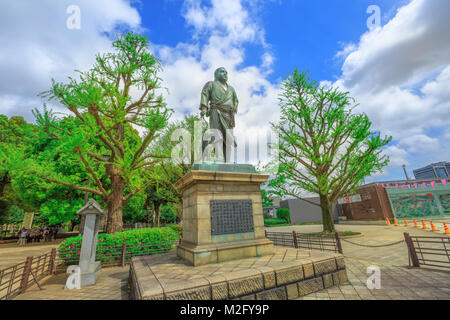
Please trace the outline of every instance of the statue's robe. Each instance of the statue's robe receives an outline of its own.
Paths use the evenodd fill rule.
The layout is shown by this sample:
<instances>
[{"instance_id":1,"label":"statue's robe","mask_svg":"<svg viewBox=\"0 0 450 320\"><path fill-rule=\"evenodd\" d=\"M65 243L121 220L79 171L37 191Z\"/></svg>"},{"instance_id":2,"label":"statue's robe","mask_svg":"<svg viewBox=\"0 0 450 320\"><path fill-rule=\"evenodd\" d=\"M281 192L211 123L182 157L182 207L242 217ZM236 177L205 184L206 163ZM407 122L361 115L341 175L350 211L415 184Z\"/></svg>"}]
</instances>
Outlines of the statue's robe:
<instances>
[{"instance_id":1,"label":"statue's robe","mask_svg":"<svg viewBox=\"0 0 450 320\"><path fill-rule=\"evenodd\" d=\"M226 130L235 128L235 115L237 111L238 101L236 93L233 87L226 85L226 89L219 81L211 81L206 83L202 90L200 106L200 110L206 110L206 115L209 116L209 124L211 129L219 129L225 142L227 138L233 139L233 143L236 147L234 136L226 137Z\"/></svg>"}]
</instances>

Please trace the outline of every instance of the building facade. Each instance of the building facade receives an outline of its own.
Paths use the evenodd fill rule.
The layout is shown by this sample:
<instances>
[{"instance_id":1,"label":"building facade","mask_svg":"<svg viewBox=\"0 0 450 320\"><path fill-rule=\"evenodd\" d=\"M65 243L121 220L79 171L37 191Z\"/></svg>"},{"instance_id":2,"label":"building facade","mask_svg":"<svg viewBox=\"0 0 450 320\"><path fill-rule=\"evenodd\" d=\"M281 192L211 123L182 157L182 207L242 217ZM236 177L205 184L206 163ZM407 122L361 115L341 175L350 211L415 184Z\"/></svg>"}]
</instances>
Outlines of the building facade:
<instances>
[{"instance_id":1,"label":"building facade","mask_svg":"<svg viewBox=\"0 0 450 320\"><path fill-rule=\"evenodd\" d=\"M449 178L450 176L450 162L441 162L437 163L434 163L422 168L413 170L414 175L416 179L438 179Z\"/></svg>"},{"instance_id":2,"label":"building facade","mask_svg":"<svg viewBox=\"0 0 450 320\"><path fill-rule=\"evenodd\" d=\"M282 201L281 202L281 208L289 208L290 212L291 222L293 224L299 223L318 222L322 222L322 212L320 206L312 204L302 200L296 199L287 199ZM340 214L340 209L337 203L333 207L333 218L335 223L338 222L338 217ZM315 203L320 204L320 200L319 197L306 198L306 199Z\"/></svg>"},{"instance_id":3,"label":"building facade","mask_svg":"<svg viewBox=\"0 0 450 320\"><path fill-rule=\"evenodd\" d=\"M450 217L450 185L440 180L426 179L420 180L407 180L373 183L362 186L355 192L359 196L356 201L341 204L343 215L352 220L379 220L396 218L401 219L405 218L410 219L416 218L423 219L434 217Z\"/></svg>"},{"instance_id":4,"label":"building facade","mask_svg":"<svg viewBox=\"0 0 450 320\"><path fill-rule=\"evenodd\" d=\"M340 204L343 216L350 220L377 220L392 219L393 215L388 196L385 189L380 184L378 187L376 183L372 183L363 186L356 191L356 195L360 197L354 197L355 199L346 203Z\"/></svg>"}]
</instances>

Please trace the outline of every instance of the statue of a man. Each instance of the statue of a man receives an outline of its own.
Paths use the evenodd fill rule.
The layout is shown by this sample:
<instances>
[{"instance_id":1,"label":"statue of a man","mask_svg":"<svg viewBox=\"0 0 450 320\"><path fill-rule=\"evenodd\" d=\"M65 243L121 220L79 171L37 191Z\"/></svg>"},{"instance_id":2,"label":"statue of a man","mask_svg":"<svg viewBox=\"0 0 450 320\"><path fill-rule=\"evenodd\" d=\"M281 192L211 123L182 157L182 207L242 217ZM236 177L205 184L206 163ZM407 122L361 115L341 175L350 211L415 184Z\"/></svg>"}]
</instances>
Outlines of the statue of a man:
<instances>
[{"instance_id":1,"label":"statue of a man","mask_svg":"<svg viewBox=\"0 0 450 320\"><path fill-rule=\"evenodd\" d=\"M225 162L229 162L229 158L232 146L236 147L236 143L232 131L235 126L235 114L237 113L238 99L235 90L231 86L227 84L228 76L226 69L222 67L214 71L214 81L207 82L202 89L200 106L201 116L205 115L209 117L209 128L219 130L222 139L224 160Z\"/></svg>"}]
</instances>

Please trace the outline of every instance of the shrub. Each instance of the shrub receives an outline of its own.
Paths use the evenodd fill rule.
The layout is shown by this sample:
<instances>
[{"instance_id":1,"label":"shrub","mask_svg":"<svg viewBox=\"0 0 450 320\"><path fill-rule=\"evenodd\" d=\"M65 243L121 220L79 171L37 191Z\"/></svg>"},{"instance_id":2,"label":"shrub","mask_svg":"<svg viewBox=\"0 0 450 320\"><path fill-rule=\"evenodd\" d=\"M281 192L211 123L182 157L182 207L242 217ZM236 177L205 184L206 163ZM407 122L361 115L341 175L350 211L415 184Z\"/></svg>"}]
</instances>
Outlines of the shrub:
<instances>
[{"instance_id":1,"label":"shrub","mask_svg":"<svg viewBox=\"0 0 450 320\"><path fill-rule=\"evenodd\" d=\"M123 243L127 244L127 257L134 255L145 255L162 253L166 253L173 247L172 243L180 237L179 233L172 228L168 227L154 228L134 229L121 232L117 232L113 234L99 234L98 239L96 255L96 261L107 262L115 261L120 259ZM73 264L77 262L79 258L81 247L82 235L75 237L67 238L59 245L58 250L59 256L68 264ZM151 246L139 246L143 244L155 244Z\"/></svg>"},{"instance_id":2,"label":"shrub","mask_svg":"<svg viewBox=\"0 0 450 320\"><path fill-rule=\"evenodd\" d=\"M181 238L183 231L183 226L180 224L170 224L166 226L169 227L176 231L179 235Z\"/></svg>"},{"instance_id":3,"label":"shrub","mask_svg":"<svg viewBox=\"0 0 450 320\"><path fill-rule=\"evenodd\" d=\"M289 208L278 208L277 211L277 218L279 219L283 219L288 223L290 223L290 213Z\"/></svg>"},{"instance_id":4,"label":"shrub","mask_svg":"<svg viewBox=\"0 0 450 320\"><path fill-rule=\"evenodd\" d=\"M285 219L281 219L278 218L274 219L264 219L264 225L268 227L270 227L280 225L286 225L287 223Z\"/></svg>"}]
</instances>

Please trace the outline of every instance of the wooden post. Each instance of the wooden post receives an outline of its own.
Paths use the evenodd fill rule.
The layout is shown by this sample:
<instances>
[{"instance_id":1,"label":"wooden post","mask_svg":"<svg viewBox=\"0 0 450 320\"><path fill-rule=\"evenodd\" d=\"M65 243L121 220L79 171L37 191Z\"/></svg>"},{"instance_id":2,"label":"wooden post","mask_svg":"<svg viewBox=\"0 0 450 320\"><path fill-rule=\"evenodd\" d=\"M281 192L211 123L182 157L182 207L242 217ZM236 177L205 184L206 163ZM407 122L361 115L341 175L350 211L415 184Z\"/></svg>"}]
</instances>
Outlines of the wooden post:
<instances>
[{"instance_id":1,"label":"wooden post","mask_svg":"<svg viewBox=\"0 0 450 320\"><path fill-rule=\"evenodd\" d=\"M296 232L294 231L292 232L293 236L293 242L294 248L298 248L297 237Z\"/></svg>"},{"instance_id":2,"label":"wooden post","mask_svg":"<svg viewBox=\"0 0 450 320\"><path fill-rule=\"evenodd\" d=\"M126 244L124 241L122 248L121 264L122 267L124 267L126 262Z\"/></svg>"},{"instance_id":3,"label":"wooden post","mask_svg":"<svg viewBox=\"0 0 450 320\"><path fill-rule=\"evenodd\" d=\"M410 233L405 232L404 235L408 250L411 260L413 267L420 267L420 264L418 259L417 254L415 250L413 242L409 234Z\"/></svg>"},{"instance_id":4,"label":"wooden post","mask_svg":"<svg viewBox=\"0 0 450 320\"><path fill-rule=\"evenodd\" d=\"M339 233L337 232L335 232L336 245L339 253L342 254L343 254L343 251L340 239Z\"/></svg>"},{"instance_id":5,"label":"wooden post","mask_svg":"<svg viewBox=\"0 0 450 320\"><path fill-rule=\"evenodd\" d=\"M54 274L56 271L56 248L52 248L50 255L50 259L49 263L48 272L50 275Z\"/></svg>"},{"instance_id":6,"label":"wooden post","mask_svg":"<svg viewBox=\"0 0 450 320\"><path fill-rule=\"evenodd\" d=\"M28 283L29 276L31 272L32 262L33 262L33 258L34 257L30 256L28 257L27 258L24 267L22 278L20 285L20 293L24 293L27 287Z\"/></svg>"}]
</instances>

